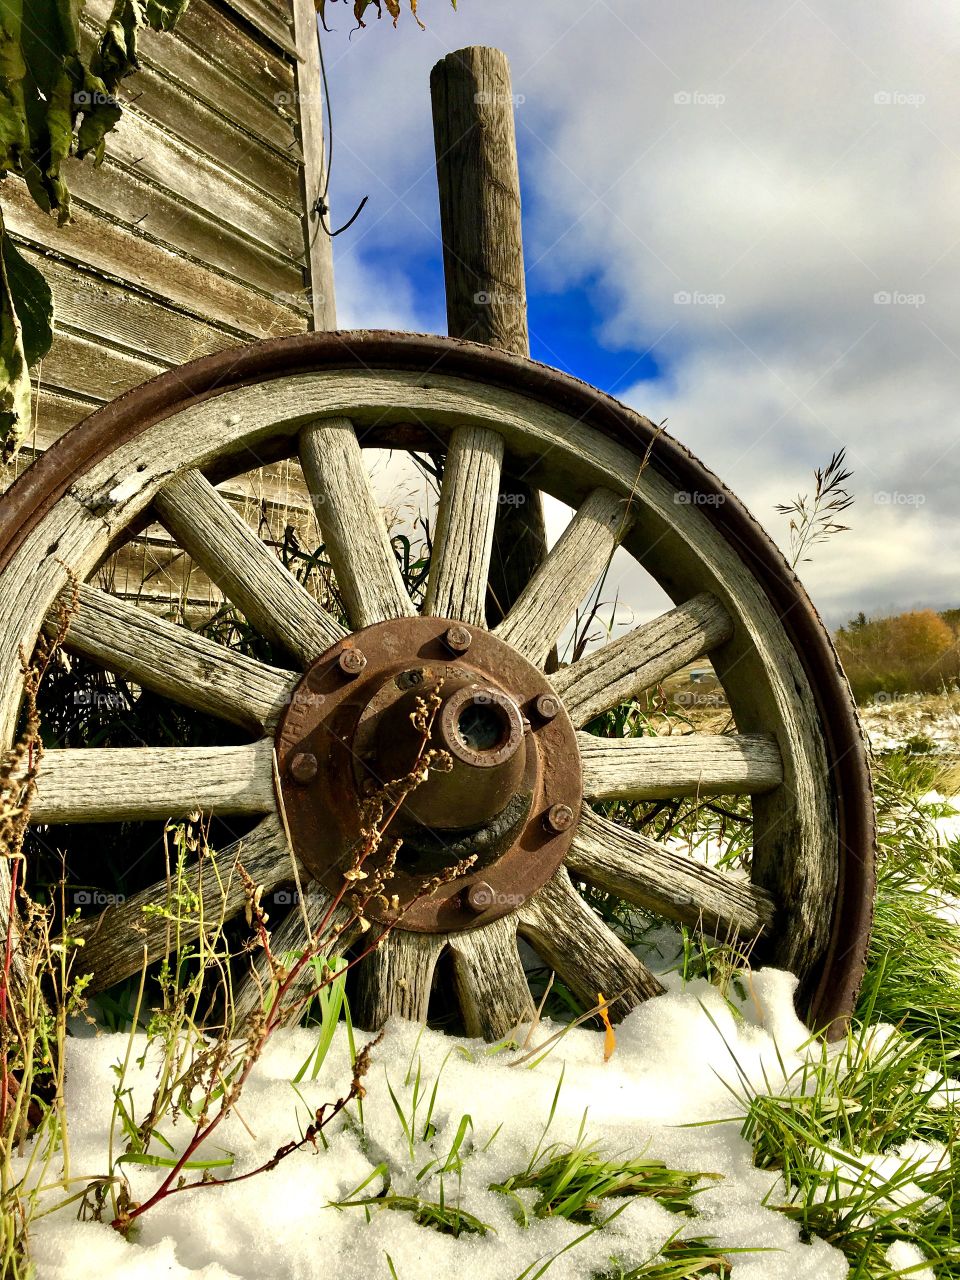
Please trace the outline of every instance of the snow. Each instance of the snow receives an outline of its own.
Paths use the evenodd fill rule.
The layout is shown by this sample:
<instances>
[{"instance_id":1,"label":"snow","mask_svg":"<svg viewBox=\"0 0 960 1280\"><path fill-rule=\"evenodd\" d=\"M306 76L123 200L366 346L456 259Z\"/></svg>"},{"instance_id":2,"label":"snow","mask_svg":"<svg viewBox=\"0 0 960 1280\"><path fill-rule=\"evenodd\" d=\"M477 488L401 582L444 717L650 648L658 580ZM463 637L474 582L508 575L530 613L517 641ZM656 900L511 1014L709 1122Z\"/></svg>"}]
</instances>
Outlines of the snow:
<instances>
[{"instance_id":1,"label":"snow","mask_svg":"<svg viewBox=\"0 0 960 1280\"><path fill-rule=\"evenodd\" d=\"M674 1234L715 1237L717 1248L766 1250L735 1257L735 1280L839 1280L848 1274L844 1256L821 1240L801 1244L796 1226L761 1202L786 1195L775 1173L758 1170L739 1130L748 1091L776 1088L801 1064L809 1034L792 1009L793 977L770 968L754 973L740 1016L707 984L698 981L639 1007L618 1027L616 1052L605 1065L601 1032L572 1029L546 1058L515 1065L521 1054L391 1021L373 1055L361 1132L355 1113L327 1129L329 1148L296 1152L272 1171L236 1185L195 1189L173 1197L144 1215L136 1240L125 1242L106 1222L78 1221L76 1203L37 1220L30 1234L38 1280L153 1280L194 1276L210 1280L301 1280L331 1270L344 1280L390 1277L388 1254L400 1280L469 1274L471 1280L516 1280L528 1266L556 1254L590 1229L559 1217L517 1224L514 1202L489 1187L526 1167L544 1132L555 1093L557 1109L544 1142L573 1144L580 1131L607 1155L647 1155L676 1169L721 1175L696 1197L697 1217L674 1216L652 1200L632 1199L612 1222L555 1259L547 1274L551 1280L589 1277L617 1257L626 1268L646 1261ZM212 1142L235 1154L234 1174L257 1167L282 1143L299 1134L310 1110L342 1093L349 1082L349 1055L342 1027L317 1080L290 1084L315 1044L315 1031L284 1031L269 1047L240 1100L241 1119L229 1118ZM115 1065L126 1053L126 1036L102 1035L72 1041L67 1087L72 1173L93 1176L105 1171ZM394 1192L437 1200L440 1188L435 1171L418 1183L416 1176L432 1158L444 1159L465 1113L472 1117L459 1189L455 1173L444 1176L444 1197L494 1228L488 1235L447 1236L416 1224L407 1212L330 1207L330 1202L347 1197L382 1161L390 1165ZM431 1089L439 1076L432 1142L417 1137L412 1156L387 1088L409 1115L418 1062L423 1096L416 1126L421 1130ZM134 1198L143 1199L158 1182L158 1170L125 1166ZM155 1063L129 1078L140 1116L151 1095ZM164 1131L175 1147L186 1140L186 1120ZM533 1043L542 1043L555 1028L539 1027ZM378 1175L363 1194L375 1193L383 1183ZM57 1196L44 1192L43 1208L53 1207Z\"/></svg>"},{"instance_id":2,"label":"snow","mask_svg":"<svg viewBox=\"0 0 960 1280\"><path fill-rule=\"evenodd\" d=\"M861 722L873 750L879 752L902 749L918 739L926 742L933 751L955 754L960 743L960 695L955 691L946 691L939 694L878 694L858 709Z\"/></svg>"},{"instance_id":3,"label":"snow","mask_svg":"<svg viewBox=\"0 0 960 1280\"><path fill-rule=\"evenodd\" d=\"M912 1280L935 1280L934 1271L929 1267L921 1267L915 1270L925 1259L919 1248L914 1244L904 1241L897 1241L892 1243L886 1252L885 1258L891 1269L905 1271L911 1276Z\"/></svg>"},{"instance_id":4,"label":"snow","mask_svg":"<svg viewBox=\"0 0 960 1280\"><path fill-rule=\"evenodd\" d=\"M935 789L921 796L918 802L920 806L932 811L932 822L937 832L938 842L943 846L960 838L960 797L953 795L945 795Z\"/></svg>"}]
</instances>

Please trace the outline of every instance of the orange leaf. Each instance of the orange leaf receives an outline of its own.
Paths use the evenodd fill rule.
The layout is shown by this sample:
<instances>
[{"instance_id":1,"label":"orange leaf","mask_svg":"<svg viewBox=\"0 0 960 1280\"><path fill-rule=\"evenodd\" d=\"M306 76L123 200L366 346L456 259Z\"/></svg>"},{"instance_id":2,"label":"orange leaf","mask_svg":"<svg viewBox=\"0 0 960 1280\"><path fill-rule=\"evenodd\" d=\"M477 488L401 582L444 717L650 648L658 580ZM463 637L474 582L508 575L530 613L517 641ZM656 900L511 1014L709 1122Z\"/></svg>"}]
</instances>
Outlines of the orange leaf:
<instances>
[{"instance_id":1,"label":"orange leaf","mask_svg":"<svg viewBox=\"0 0 960 1280\"><path fill-rule=\"evenodd\" d=\"M598 992L599 1014L605 1028L604 1051L604 1062L608 1062L616 1049L616 1039L614 1030L611 1023L603 994Z\"/></svg>"}]
</instances>

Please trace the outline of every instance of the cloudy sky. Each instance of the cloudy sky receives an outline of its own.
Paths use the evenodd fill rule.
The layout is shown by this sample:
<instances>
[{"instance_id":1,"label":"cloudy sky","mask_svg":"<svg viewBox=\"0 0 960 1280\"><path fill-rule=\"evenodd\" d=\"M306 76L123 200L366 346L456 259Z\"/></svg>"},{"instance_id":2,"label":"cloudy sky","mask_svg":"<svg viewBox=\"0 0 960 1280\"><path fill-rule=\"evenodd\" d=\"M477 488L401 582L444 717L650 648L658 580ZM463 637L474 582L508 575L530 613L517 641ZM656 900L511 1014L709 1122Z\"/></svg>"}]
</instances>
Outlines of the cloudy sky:
<instances>
[{"instance_id":1,"label":"cloudy sky","mask_svg":"<svg viewBox=\"0 0 960 1280\"><path fill-rule=\"evenodd\" d=\"M364 194L371 197L357 224L335 242L340 325L446 331L428 76L445 52L470 44L497 44L511 60L522 183L532 356L593 382L658 421L706 461L784 545L787 523L773 507L810 487L813 469L842 446L854 472L851 529L817 551L801 575L830 625L855 613L960 605L960 409L960 76L960 14L954 4L787 0L655 4L633 0L462 0L456 14L445 0L419 0L426 33L405 15L396 31L386 19L352 35L351 5L330 3L324 44L334 117L333 218L344 220Z\"/></svg>"}]
</instances>

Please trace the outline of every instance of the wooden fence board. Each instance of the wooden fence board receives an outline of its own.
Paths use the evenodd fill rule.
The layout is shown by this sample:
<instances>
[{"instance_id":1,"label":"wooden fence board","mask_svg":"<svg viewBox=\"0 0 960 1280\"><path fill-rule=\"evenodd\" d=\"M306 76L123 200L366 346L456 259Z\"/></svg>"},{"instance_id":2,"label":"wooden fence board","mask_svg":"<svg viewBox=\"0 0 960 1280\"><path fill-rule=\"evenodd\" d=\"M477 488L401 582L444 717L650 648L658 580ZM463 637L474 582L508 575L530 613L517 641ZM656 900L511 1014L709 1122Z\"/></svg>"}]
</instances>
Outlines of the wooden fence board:
<instances>
[{"instance_id":1,"label":"wooden fence board","mask_svg":"<svg viewBox=\"0 0 960 1280\"><path fill-rule=\"evenodd\" d=\"M209 217L176 195L142 181L135 170L131 172L118 167L108 159L97 171L74 159L65 163L64 172L74 197L87 207L107 214L111 220L135 228L139 235L220 271L238 281L275 296L283 294L279 300L306 310L308 304L294 302L304 292L304 271L301 263L262 246L236 231L225 221ZM291 229L299 236L299 224Z\"/></svg>"},{"instance_id":2,"label":"wooden fence board","mask_svg":"<svg viewBox=\"0 0 960 1280\"><path fill-rule=\"evenodd\" d=\"M220 274L150 242L136 230L111 222L74 202L73 222L62 228L35 206L21 181L7 179L4 202L8 230L27 245L127 284L161 302L167 301L199 316L205 315L234 331L239 342L248 336L265 337L301 331L306 326L302 316L290 306L281 304L234 282Z\"/></svg>"},{"instance_id":3,"label":"wooden fence board","mask_svg":"<svg viewBox=\"0 0 960 1280\"><path fill-rule=\"evenodd\" d=\"M221 115L288 158L297 156L297 122L292 80L278 84L265 96L212 60L206 49L197 48L182 37L182 28L178 23L177 39L169 33L143 29L138 40L138 58L144 68L171 81ZM86 39L91 43L98 38L112 6L111 0L87 0L83 22ZM124 96L135 96L142 87L142 77L136 74L124 82Z\"/></svg>"},{"instance_id":4,"label":"wooden fence board","mask_svg":"<svg viewBox=\"0 0 960 1280\"><path fill-rule=\"evenodd\" d=\"M108 135L103 166L68 159L64 174L72 194L73 221L62 228L33 204L20 180L8 178L3 187L7 230L51 284L55 302L55 344L35 373L35 419L6 481L97 407L160 372L231 345L335 324L331 246L312 209L323 183L323 110L313 0L193 0L174 33L141 32L141 67L120 89L125 109L118 127ZM151 526L101 565L97 579L162 611L185 604L199 618L222 602L221 593L158 526ZM254 527L268 522L268 540L278 544L290 523L306 547L316 546L318 530L299 464L282 461L225 482L220 489ZM81 32L85 50L91 49L112 7L112 0L87 0Z\"/></svg>"},{"instance_id":5,"label":"wooden fence board","mask_svg":"<svg viewBox=\"0 0 960 1280\"><path fill-rule=\"evenodd\" d=\"M148 118L163 127L164 131L189 147L216 159L221 166L293 210L299 210L299 145L289 124L283 123L284 144L281 150L279 124L276 144L266 144L251 136L232 119L221 114L165 76L144 65L142 69L124 80L120 98L126 110ZM95 43L90 33L83 31L81 42L82 51L89 56Z\"/></svg>"},{"instance_id":6,"label":"wooden fence board","mask_svg":"<svg viewBox=\"0 0 960 1280\"><path fill-rule=\"evenodd\" d=\"M235 18L211 0L192 0L176 26L176 38L198 50L213 63L234 76L250 90L268 101L274 101L277 94L290 93L293 87L293 61L279 51L269 48L265 42L253 40L245 31L239 30ZM107 8L110 0L95 0Z\"/></svg>"},{"instance_id":7,"label":"wooden fence board","mask_svg":"<svg viewBox=\"0 0 960 1280\"><path fill-rule=\"evenodd\" d=\"M124 114L116 129L108 135L106 152L108 157L148 181L176 195L188 204L214 218L220 218L258 243L292 259L302 261L305 249L300 209L291 209L221 168L214 159L195 151L167 133L155 123L130 110Z\"/></svg>"},{"instance_id":8,"label":"wooden fence board","mask_svg":"<svg viewBox=\"0 0 960 1280\"><path fill-rule=\"evenodd\" d=\"M28 249L24 255L43 271L53 291L58 330L65 328L94 340L101 339L112 346L128 350L131 355L143 357L165 367L173 367L203 355L235 344L235 336L230 332L177 311L94 274L85 273L65 263L43 257Z\"/></svg>"}]
</instances>

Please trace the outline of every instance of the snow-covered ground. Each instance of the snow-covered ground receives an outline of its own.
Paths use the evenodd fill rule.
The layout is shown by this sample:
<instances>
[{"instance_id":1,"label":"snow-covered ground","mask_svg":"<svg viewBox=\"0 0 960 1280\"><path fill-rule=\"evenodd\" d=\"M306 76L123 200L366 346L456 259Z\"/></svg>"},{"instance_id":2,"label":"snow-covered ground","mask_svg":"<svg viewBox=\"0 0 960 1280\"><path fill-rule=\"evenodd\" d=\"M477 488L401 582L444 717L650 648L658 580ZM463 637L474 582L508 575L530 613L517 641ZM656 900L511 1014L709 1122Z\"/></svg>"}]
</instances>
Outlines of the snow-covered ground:
<instances>
[{"instance_id":1,"label":"snow-covered ground","mask_svg":"<svg viewBox=\"0 0 960 1280\"><path fill-rule=\"evenodd\" d=\"M946 693L934 695L917 693L889 695L879 694L858 709L867 736L874 751L894 750L915 743L929 744L928 749L948 753L960 753L960 693Z\"/></svg>"},{"instance_id":2,"label":"snow-covered ground","mask_svg":"<svg viewBox=\"0 0 960 1280\"><path fill-rule=\"evenodd\" d=\"M552 1280L589 1277L609 1267L611 1257L632 1268L651 1258L672 1234L715 1237L718 1248L764 1250L735 1256L735 1280L838 1280L848 1274L844 1257L825 1242L801 1243L796 1226L761 1202L779 1194L776 1175L754 1168L750 1145L739 1136L746 1077L756 1088L775 1087L800 1063L808 1033L792 1011L793 978L773 969L755 973L739 1019L706 982L680 988L635 1010L618 1028L616 1050L605 1063L602 1033L573 1029L541 1061L517 1062L521 1055L392 1021L374 1054L360 1128L356 1110L327 1129L329 1148L296 1152L272 1171L236 1185L200 1188L173 1197L145 1215L137 1239L127 1243L105 1222L77 1221L77 1203L38 1219L30 1234L38 1280L154 1280L192 1276L215 1280L301 1280L329 1274L341 1280L510 1279L545 1274ZM675 1216L650 1199L632 1199L614 1221L560 1254L590 1228L559 1218L536 1218L521 1227L513 1199L489 1188L525 1168L539 1143L575 1144L581 1129L605 1154L659 1158L674 1169L719 1175L696 1197L697 1217ZM243 1095L239 1110L217 1133L216 1144L234 1155L233 1174L254 1168L306 1125L312 1109L344 1092L350 1076L346 1039L340 1030L317 1081L290 1084L316 1042L308 1029L284 1033L273 1042ZM106 1171L114 1069L127 1048L125 1036L104 1035L72 1041L67 1090L72 1173L94 1176ZM488 1234L452 1237L415 1224L408 1212L330 1207L347 1196L382 1162L390 1167L394 1191L439 1200L437 1167L417 1180L424 1167L447 1156L465 1114L469 1116L461 1183L452 1171L443 1178L443 1196L490 1226ZM409 1118L417 1068L422 1095L411 1150L388 1089ZM124 1166L135 1199L144 1199L158 1182L158 1170ZM131 1076L140 1116L153 1090L150 1065ZM438 1077L433 1138L422 1138L428 1100ZM165 1130L174 1147L186 1140L187 1121ZM544 1042L551 1028L540 1026L533 1043ZM48 1192L43 1207L54 1204L58 1193ZM378 1175L363 1194L380 1190ZM544 1137L555 1094L556 1112ZM522 1191L529 1212L534 1195ZM558 1254L546 1273L538 1268Z\"/></svg>"}]
</instances>

